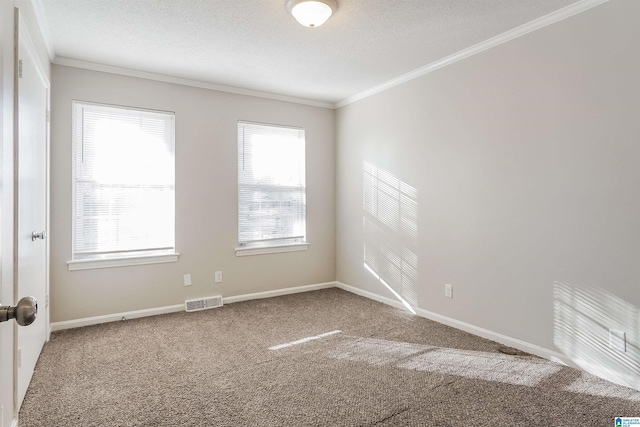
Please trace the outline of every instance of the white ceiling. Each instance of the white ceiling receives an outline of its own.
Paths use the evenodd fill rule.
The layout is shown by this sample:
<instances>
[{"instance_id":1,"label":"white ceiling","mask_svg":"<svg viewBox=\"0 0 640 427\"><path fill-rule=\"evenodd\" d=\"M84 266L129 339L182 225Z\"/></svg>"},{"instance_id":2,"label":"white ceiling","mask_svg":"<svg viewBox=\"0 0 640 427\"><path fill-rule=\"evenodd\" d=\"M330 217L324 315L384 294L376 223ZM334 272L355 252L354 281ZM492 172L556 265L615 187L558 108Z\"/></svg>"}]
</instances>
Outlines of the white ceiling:
<instances>
[{"instance_id":1,"label":"white ceiling","mask_svg":"<svg viewBox=\"0 0 640 427\"><path fill-rule=\"evenodd\" d=\"M307 28L298 24L286 10L285 0L40 0L42 4L57 62L70 59L218 84L331 103L340 101L527 23L578 1L574 0L338 0L338 10L326 24L317 28Z\"/></svg>"}]
</instances>

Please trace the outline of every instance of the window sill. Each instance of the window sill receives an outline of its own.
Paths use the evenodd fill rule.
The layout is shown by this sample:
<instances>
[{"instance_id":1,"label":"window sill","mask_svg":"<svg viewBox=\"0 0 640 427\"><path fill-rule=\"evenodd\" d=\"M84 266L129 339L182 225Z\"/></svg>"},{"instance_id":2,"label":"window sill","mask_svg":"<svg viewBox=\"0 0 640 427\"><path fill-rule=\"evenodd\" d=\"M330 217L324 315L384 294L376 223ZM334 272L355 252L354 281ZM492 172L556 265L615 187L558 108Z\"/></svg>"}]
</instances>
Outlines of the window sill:
<instances>
[{"instance_id":1,"label":"window sill","mask_svg":"<svg viewBox=\"0 0 640 427\"><path fill-rule=\"evenodd\" d=\"M303 251L308 250L309 243L292 243L294 244L254 247L244 248L240 247L235 249L236 255L237 257L267 254L288 252Z\"/></svg>"},{"instance_id":2,"label":"window sill","mask_svg":"<svg viewBox=\"0 0 640 427\"><path fill-rule=\"evenodd\" d=\"M179 253L171 253L173 254L150 255L126 257L117 258L101 259L71 260L67 262L69 271L115 267L131 266L152 264L163 263L176 262L178 261Z\"/></svg>"}]
</instances>

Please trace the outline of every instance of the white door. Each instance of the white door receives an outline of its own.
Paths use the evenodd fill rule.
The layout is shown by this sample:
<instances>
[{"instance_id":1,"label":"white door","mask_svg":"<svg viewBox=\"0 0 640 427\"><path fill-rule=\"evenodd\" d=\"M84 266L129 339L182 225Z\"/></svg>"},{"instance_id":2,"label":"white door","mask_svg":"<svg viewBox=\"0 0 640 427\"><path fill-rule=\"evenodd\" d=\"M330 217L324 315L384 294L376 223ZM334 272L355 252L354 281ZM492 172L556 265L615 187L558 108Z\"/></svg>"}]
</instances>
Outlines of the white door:
<instances>
[{"instance_id":1,"label":"white door","mask_svg":"<svg viewBox=\"0 0 640 427\"><path fill-rule=\"evenodd\" d=\"M8 132L13 121L13 114L8 107L13 104L13 94L12 85L8 85L6 79L13 74L10 67L13 63L12 55L5 54L14 50L13 29L11 24L13 6L0 2L0 151L7 153L4 148L12 145L13 141ZM0 426L9 426L13 418L14 394L14 378L12 356L14 347L12 331L14 327L13 322L0 323ZM2 153L0 154L0 197L0 305L11 305L13 301L13 284L6 278L8 275L7 266L11 266L12 258L4 244L7 238L5 224L12 215L6 212L10 205L4 197L12 193L12 188L7 186L4 167L4 159ZM10 60L8 64L6 58Z\"/></svg>"},{"instance_id":2,"label":"white door","mask_svg":"<svg viewBox=\"0 0 640 427\"><path fill-rule=\"evenodd\" d=\"M16 154L17 158L17 227L16 234L17 254L16 299L26 296L34 296L38 303L38 315L34 323L29 326L17 326L17 407L20 408L33 373L35 365L48 335L48 309L47 305L48 283L48 242L41 233L39 238L32 239L32 234L46 232L48 216L47 212L48 182L48 127L47 118L49 82L42 70L33 45L22 19L18 18L18 40L17 105L18 133Z\"/></svg>"},{"instance_id":3,"label":"white door","mask_svg":"<svg viewBox=\"0 0 640 427\"><path fill-rule=\"evenodd\" d=\"M3 384L4 380L9 381L12 379L6 377L6 370L4 367L4 363L10 363L10 358L5 358L4 351L11 351L12 346L6 342L5 333L5 329L13 326L9 322L0 323L0 386L1 384L0 393L0 404L6 402L7 400L3 394L8 392L7 387L8 382ZM0 405L0 426L4 425L5 411L4 405ZM0 303L5 304L9 304L8 300L3 299L3 292L2 285L0 282ZM13 408L9 405L6 410L6 415L12 414ZM10 384L8 388L12 392Z\"/></svg>"}]
</instances>

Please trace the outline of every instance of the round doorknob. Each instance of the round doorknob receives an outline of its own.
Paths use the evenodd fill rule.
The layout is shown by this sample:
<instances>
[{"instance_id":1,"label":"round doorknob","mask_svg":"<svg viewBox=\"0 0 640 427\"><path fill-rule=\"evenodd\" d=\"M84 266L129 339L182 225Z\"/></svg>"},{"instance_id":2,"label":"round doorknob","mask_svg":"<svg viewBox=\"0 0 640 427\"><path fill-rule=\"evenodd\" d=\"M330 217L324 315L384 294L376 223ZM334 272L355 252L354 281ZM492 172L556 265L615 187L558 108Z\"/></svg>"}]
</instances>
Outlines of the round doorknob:
<instances>
[{"instance_id":1,"label":"round doorknob","mask_svg":"<svg viewBox=\"0 0 640 427\"><path fill-rule=\"evenodd\" d=\"M27 326L34 322L37 316L37 302L35 298L30 296L26 296L19 300L15 307L9 307L8 312L8 318L14 318L19 326Z\"/></svg>"}]
</instances>

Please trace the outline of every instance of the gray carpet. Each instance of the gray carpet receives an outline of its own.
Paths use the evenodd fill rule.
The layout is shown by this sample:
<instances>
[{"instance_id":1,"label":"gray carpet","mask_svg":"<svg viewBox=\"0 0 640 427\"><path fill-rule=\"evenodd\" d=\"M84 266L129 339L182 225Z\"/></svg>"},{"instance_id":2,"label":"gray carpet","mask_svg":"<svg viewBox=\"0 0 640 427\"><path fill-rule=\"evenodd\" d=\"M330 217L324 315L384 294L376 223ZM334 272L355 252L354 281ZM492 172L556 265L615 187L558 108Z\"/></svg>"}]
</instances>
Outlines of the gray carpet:
<instances>
[{"instance_id":1,"label":"gray carpet","mask_svg":"<svg viewBox=\"0 0 640 427\"><path fill-rule=\"evenodd\" d=\"M498 351L501 345L334 288L313 292L232 304L216 309L192 313L178 313L56 332L45 346L19 416L21 427L44 426L474 426L613 426L614 416L640 416L640 393L527 354L508 355Z\"/></svg>"}]
</instances>

